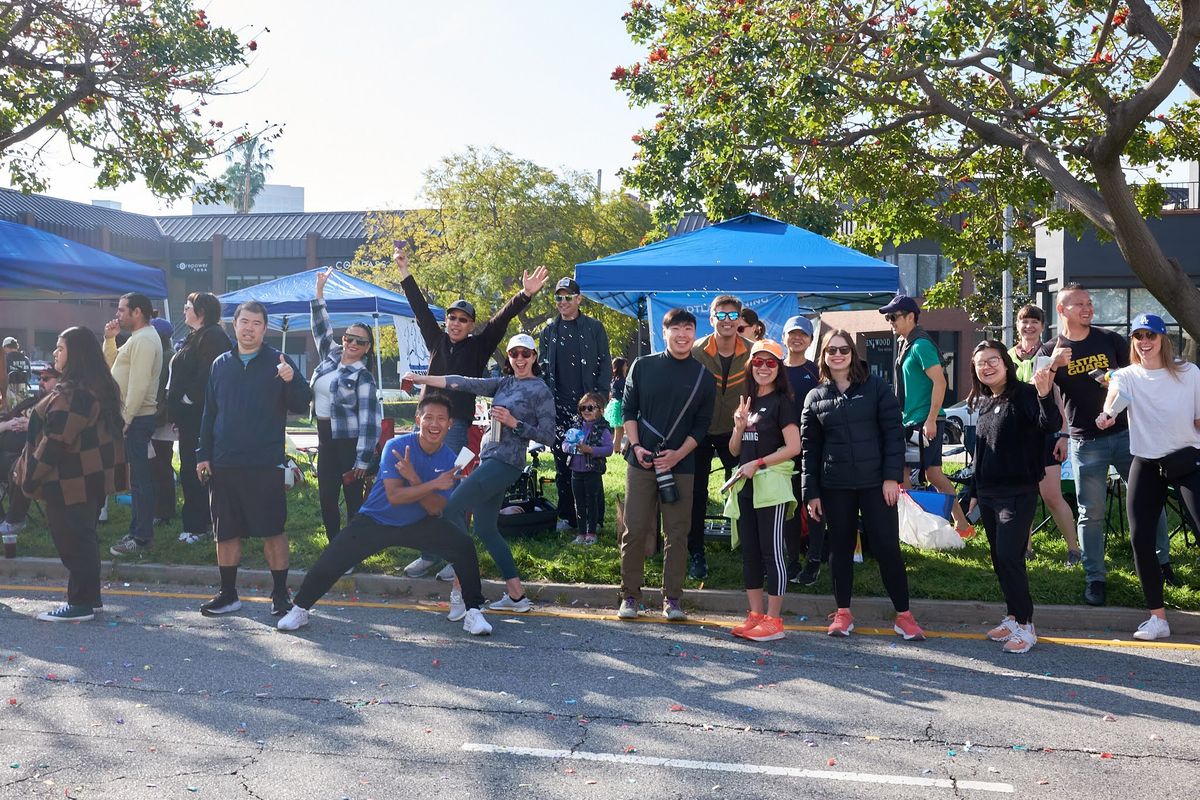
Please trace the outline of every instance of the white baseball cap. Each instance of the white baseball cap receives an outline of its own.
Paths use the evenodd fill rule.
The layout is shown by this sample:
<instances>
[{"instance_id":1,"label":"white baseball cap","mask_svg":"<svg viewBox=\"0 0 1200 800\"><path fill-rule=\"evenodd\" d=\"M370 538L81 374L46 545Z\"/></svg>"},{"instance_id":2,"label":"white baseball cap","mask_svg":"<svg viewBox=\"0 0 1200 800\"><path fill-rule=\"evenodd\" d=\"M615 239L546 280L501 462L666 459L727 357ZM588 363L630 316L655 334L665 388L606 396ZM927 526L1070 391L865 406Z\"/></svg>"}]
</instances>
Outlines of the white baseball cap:
<instances>
[{"instance_id":1,"label":"white baseball cap","mask_svg":"<svg viewBox=\"0 0 1200 800\"><path fill-rule=\"evenodd\" d=\"M506 353L514 349L514 348L521 347L537 352L537 346L533 337L526 333L519 333L510 338L506 346Z\"/></svg>"}]
</instances>

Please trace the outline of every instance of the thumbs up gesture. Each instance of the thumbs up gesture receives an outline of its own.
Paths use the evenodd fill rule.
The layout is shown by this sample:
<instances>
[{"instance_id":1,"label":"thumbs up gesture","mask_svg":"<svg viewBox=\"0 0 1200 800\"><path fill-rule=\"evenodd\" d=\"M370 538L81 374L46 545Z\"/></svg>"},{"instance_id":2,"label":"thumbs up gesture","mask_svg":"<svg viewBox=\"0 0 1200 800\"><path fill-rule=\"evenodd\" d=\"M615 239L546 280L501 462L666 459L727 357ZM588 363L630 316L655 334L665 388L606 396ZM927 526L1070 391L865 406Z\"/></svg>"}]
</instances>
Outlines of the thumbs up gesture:
<instances>
[{"instance_id":1,"label":"thumbs up gesture","mask_svg":"<svg viewBox=\"0 0 1200 800\"><path fill-rule=\"evenodd\" d=\"M277 367L278 376L286 383L290 383L293 379L295 374L293 369L286 359L284 355L280 353L279 360Z\"/></svg>"}]
</instances>

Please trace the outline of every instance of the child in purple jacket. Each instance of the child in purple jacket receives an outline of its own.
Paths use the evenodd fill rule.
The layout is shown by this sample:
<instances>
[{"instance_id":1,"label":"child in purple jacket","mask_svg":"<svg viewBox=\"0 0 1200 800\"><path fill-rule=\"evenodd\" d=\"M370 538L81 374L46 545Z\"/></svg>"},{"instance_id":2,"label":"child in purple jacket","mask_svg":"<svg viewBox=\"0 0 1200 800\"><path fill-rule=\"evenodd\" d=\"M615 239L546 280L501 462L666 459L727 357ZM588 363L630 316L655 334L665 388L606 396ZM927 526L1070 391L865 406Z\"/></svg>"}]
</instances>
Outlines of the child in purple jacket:
<instances>
[{"instance_id":1,"label":"child in purple jacket","mask_svg":"<svg viewBox=\"0 0 1200 800\"><path fill-rule=\"evenodd\" d=\"M604 400L597 392L588 392L578 402L579 418L578 433L567 436L562 445L564 451L571 455L569 462L578 523L578 534L572 543L588 545L595 544L597 540L597 531L603 504L602 477L606 469L606 460L613 452L613 430L603 416Z\"/></svg>"}]
</instances>

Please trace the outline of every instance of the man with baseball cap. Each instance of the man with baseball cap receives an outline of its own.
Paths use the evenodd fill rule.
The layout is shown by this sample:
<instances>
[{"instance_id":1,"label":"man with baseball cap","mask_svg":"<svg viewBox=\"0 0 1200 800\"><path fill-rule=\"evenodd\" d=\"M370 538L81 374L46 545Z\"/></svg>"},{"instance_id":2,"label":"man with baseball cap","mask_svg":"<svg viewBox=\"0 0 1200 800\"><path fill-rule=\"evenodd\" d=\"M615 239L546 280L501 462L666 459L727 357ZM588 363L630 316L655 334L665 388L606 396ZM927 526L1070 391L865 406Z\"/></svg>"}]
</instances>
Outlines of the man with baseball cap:
<instances>
[{"instance_id":1,"label":"man with baseball cap","mask_svg":"<svg viewBox=\"0 0 1200 800\"><path fill-rule=\"evenodd\" d=\"M495 350L503 340L511 320L529 305L532 298L546 282L549 272L540 265L532 273L525 271L522 276L522 290L516 293L501 310L482 325L476 325L476 308L464 298L454 301L445 310L445 331L439 326L422 292L410 271L407 250L398 243L393 252L394 263L401 277L401 286L411 307L430 355L429 375L460 375L466 377L482 377ZM448 391L452 406L450 426L443 443L456 454L466 445L475 410L475 396L465 391ZM405 575L415 578L423 575L443 560L433 553L424 553L405 567ZM446 581L453 581L453 569L448 564L436 577Z\"/></svg>"},{"instance_id":2,"label":"man with baseball cap","mask_svg":"<svg viewBox=\"0 0 1200 800\"><path fill-rule=\"evenodd\" d=\"M611 389L611 365L608 337L603 325L597 320L581 313L582 298L579 285L572 278L564 277L557 282L554 295L558 314L539 334L539 361L542 377L554 395L556 414L556 438L554 452L558 498L558 531L572 529L577 525L574 497L571 485L570 454L563 451L562 444L566 431L571 428L578 411L578 403L585 393L594 392L607 399Z\"/></svg>"},{"instance_id":3,"label":"man with baseball cap","mask_svg":"<svg viewBox=\"0 0 1200 800\"><path fill-rule=\"evenodd\" d=\"M789 581L805 586L816 584L825 555L823 522L809 517L803 503L796 513L784 522L784 538L788 556L787 573ZM804 316L797 315L789 318L784 324L784 342L787 350L785 370L794 395L796 418L801 419L806 395L820 383L818 366L807 358L807 350L813 341L813 324ZM801 496L801 454L795 457L795 473L792 480L796 498ZM800 568L801 541L806 530L808 535L807 563Z\"/></svg>"},{"instance_id":4,"label":"man with baseball cap","mask_svg":"<svg viewBox=\"0 0 1200 800\"><path fill-rule=\"evenodd\" d=\"M916 299L900 294L879 310L891 326L899 343L894 385L901 408L906 442L919 435L922 439L920 466L929 484L939 492L953 496L957 493L942 470L942 447L945 423L942 406L947 387L947 382L940 354L932 338L919 324L920 308ZM958 502L953 501L951 511L958 530L966 536L974 535L970 525ZM906 471L905 486L910 483Z\"/></svg>"},{"instance_id":5,"label":"man with baseball cap","mask_svg":"<svg viewBox=\"0 0 1200 800\"><path fill-rule=\"evenodd\" d=\"M10 336L5 338L2 343L5 365L2 378L3 388L0 392L0 398L10 407L25 399L31 374L31 364L28 356L21 351L19 343L16 338Z\"/></svg>"}]
</instances>

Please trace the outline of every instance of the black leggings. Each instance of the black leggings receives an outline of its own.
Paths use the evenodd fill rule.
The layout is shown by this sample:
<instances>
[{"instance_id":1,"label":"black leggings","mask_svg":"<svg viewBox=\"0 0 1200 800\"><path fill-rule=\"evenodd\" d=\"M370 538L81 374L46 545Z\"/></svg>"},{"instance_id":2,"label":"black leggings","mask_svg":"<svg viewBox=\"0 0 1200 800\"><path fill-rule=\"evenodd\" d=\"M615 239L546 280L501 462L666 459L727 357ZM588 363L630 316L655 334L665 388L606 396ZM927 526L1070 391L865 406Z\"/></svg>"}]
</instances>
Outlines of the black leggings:
<instances>
[{"instance_id":1,"label":"black leggings","mask_svg":"<svg viewBox=\"0 0 1200 800\"><path fill-rule=\"evenodd\" d=\"M1021 625L1032 622L1033 606L1029 586L1025 555L1026 544L1038 500L1037 492L1006 497L978 497L981 518L988 540L992 563L1006 601L1007 611Z\"/></svg>"},{"instance_id":2,"label":"black leggings","mask_svg":"<svg viewBox=\"0 0 1200 800\"><path fill-rule=\"evenodd\" d=\"M783 504L755 509L753 503L753 485L747 482L746 487L738 496L740 514L738 522L739 536L743 558L743 574L745 589L750 590L762 590L765 572L767 593L772 596L782 596L786 591L787 581L786 560L784 550L784 521L787 505Z\"/></svg>"},{"instance_id":3,"label":"black leggings","mask_svg":"<svg viewBox=\"0 0 1200 800\"><path fill-rule=\"evenodd\" d=\"M359 479L343 485L342 475L355 467L358 439L333 439L330 421L318 419L317 424L319 449L317 459L317 474L319 497L322 518L328 539L332 540L341 528L341 519L339 503L340 495L344 493L347 512L346 517L347 521L354 517L363 501L363 481Z\"/></svg>"},{"instance_id":4,"label":"black leggings","mask_svg":"<svg viewBox=\"0 0 1200 800\"><path fill-rule=\"evenodd\" d=\"M452 563L461 585L463 598L468 608L479 608L484 604L477 554L472 540L452 523L441 517L425 517L412 524L401 526L384 525L364 514L357 514L327 546L306 576L294 599L295 604L307 610L319 600L349 568L389 547L405 547L433 553Z\"/></svg>"},{"instance_id":5,"label":"black leggings","mask_svg":"<svg viewBox=\"0 0 1200 800\"><path fill-rule=\"evenodd\" d=\"M805 524L807 525L808 539L807 560L812 563L823 563L827 555L826 550L824 522L815 520L807 514L806 506L802 503L792 517L784 521L784 536L789 570L793 568L799 569L801 557L801 545ZM796 473L792 478L793 491L796 498L802 498L801 471L800 463L796 463Z\"/></svg>"},{"instance_id":6,"label":"black leggings","mask_svg":"<svg viewBox=\"0 0 1200 800\"><path fill-rule=\"evenodd\" d=\"M1147 609L1163 609L1163 577L1156 546L1157 527L1167 499L1169 483L1162 475L1156 460L1134 456L1128 474L1128 489L1127 510L1130 523L1130 534L1135 566L1142 587ZM1196 471L1173 483L1178 487L1185 506L1194 521L1200 522L1200 471Z\"/></svg>"},{"instance_id":7,"label":"black leggings","mask_svg":"<svg viewBox=\"0 0 1200 800\"><path fill-rule=\"evenodd\" d=\"M576 509L577 531L582 534L597 534L602 516L603 504L603 475L596 472L580 472L572 471L571 476L572 492Z\"/></svg>"},{"instance_id":8,"label":"black leggings","mask_svg":"<svg viewBox=\"0 0 1200 800\"><path fill-rule=\"evenodd\" d=\"M899 543L898 513L895 506L888 506L884 501L881 485L858 489L822 489L820 497L825 524L826 538L830 552L830 564L835 599L839 608L849 608L853 581L853 557L858 529L858 518L861 513L864 536L871 553L877 561L881 578L896 611L901 613L909 610L909 594L906 571Z\"/></svg>"}]
</instances>

